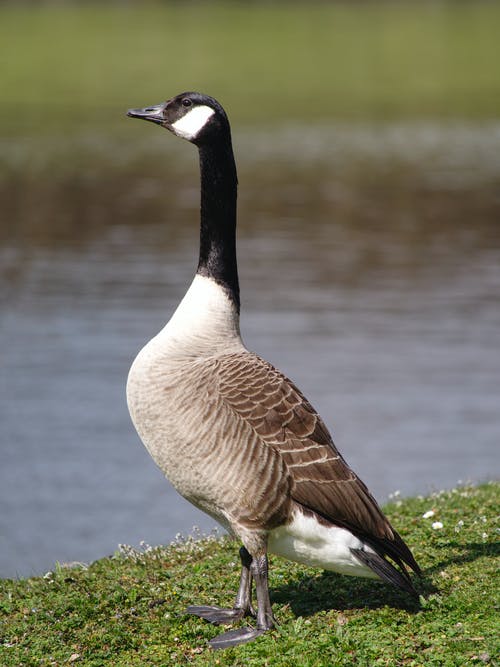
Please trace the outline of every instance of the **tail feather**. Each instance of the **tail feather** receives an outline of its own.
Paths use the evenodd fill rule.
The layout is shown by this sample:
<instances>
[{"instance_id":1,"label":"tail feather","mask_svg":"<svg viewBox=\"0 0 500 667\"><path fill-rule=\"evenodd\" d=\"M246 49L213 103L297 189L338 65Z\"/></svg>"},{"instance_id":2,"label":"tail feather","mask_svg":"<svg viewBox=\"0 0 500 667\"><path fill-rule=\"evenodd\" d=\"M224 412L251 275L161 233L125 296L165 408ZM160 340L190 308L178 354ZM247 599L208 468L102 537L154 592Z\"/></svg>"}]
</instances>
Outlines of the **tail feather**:
<instances>
[{"instance_id":1,"label":"tail feather","mask_svg":"<svg viewBox=\"0 0 500 667\"><path fill-rule=\"evenodd\" d=\"M384 552L397 562L398 565L404 569L403 563L409 566L417 575L422 576L422 572L409 548L399 534L393 529L394 539L392 540L385 539L380 541L379 545L374 544L373 547L378 551L377 546L380 546Z\"/></svg>"},{"instance_id":2,"label":"tail feather","mask_svg":"<svg viewBox=\"0 0 500 667\"><path fill-rule=\"evenodd\" d=\"M350 548L350 551L359 561L371 569L383 580L403 590L413 596L419 597L404 566L400 561L398 564L401 568L400 572L393 564L377 553L365 551L361 549Z\"/></svg>"}]
</instances>

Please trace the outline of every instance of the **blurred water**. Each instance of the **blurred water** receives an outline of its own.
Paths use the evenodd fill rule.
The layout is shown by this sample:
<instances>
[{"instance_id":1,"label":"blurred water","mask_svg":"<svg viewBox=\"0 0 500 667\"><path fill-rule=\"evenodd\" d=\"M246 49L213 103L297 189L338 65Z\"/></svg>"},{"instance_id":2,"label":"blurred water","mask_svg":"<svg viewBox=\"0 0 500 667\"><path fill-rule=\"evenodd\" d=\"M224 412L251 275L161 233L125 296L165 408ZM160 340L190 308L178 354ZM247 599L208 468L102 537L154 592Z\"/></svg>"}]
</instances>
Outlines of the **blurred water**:
<instances>
[{"instance_id":1,"label":"blurred water","mask_svg":"<svg viewBox=\"0 0 500 667\"><path fill-rule=\"evenodd\" d=\"M303 135L299 161L290 149L295 130L277 140L265 135L239 134L236 138L240 168L240 214L239 253L242 295L242 330L246 343L294 379L324 417L342 453L382 502L395 489L409 495L455 485L458 480L483 480L497 476L500 433L500 258L498 133L457 130L449 151L450 131L423 127L417 132L394 127L381 131L330 131L329 140L337 149L332 156L320 134ZM57 561L89 561L114 551L119 543L164 543L196 524L208 531L214 524L177 495L155 467L136 436L127 413L124 391L127 371L136 352L166 321L189 283L196 262L198 185L194 152L167 153L160 167L154 166L158 147L132 169L123 151L90 179L85 160L67 176L12 177L5 204L10 216L3 228L0 260L5 290L0 328L1 356L0 576L41 574Z\"/></svg>"}]
</instances>

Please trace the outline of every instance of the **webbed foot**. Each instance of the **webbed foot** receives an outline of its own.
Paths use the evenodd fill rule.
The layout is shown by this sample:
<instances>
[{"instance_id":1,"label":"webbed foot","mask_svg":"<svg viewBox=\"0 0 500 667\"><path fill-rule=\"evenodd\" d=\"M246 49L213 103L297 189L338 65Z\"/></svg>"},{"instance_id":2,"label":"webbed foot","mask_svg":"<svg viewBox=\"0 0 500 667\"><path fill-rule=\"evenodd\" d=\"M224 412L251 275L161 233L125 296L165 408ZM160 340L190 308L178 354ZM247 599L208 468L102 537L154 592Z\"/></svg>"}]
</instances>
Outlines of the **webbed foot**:
<instances>
[{"instance_id":1,"label":"webbed foot","mask_svg":"<svg viewBox=\"0 0 500 667\"><path fill-rule=\"evenodd\" d=\"M222 608L215 606L190 606L186 609L186 613L194 615L204 619L213 624L220 625L231 624L240 620L245 616L245 610L240 608Z\"/></svg>"},{"instance_id":2,"label":"webbed foot","mask_svg":"<svg viewBox=\"0 0 500 667\"><path fill-rule=\"evenodd\" d=\"M239 590L234 607L229 609L212 606L188 606L186 613L195 615L214 624L232 624L249 615L255 615L251 602L251 595L252 579L255 580L258 607L256 617L256 628L248 627L239 628L222 633L209 642L210 647L214 649L223 649L249 642L274 627L274 622L268 588L268 566L266 553L253 559L243 546L240 552L242 564L242 570Z\"/></svg>"},{"instance_id":3,"label":"webbed foot","mask_svg":"<svg viewBox=\"0 0 500 667\"><path fill-rule=\"evenodd\" d=\"M209 642L210 647L215 650L228 648L249 642L253 640L267 631L263 629L252 628L248 626L228 631L217 636Z\"/></svg>"}]
</instances>

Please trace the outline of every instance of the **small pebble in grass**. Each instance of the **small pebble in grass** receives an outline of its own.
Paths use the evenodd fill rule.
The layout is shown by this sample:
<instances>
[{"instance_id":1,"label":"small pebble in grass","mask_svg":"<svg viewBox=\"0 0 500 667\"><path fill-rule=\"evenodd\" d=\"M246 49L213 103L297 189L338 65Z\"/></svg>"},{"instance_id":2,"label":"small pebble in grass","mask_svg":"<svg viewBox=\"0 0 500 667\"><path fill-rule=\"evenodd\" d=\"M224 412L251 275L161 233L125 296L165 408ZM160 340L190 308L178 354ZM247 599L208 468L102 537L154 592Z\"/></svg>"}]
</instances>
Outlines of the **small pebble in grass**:
<instances>
[{"instance_id":1,"label":"small pebble in grass","mask_svg":"<svg viewBox=\"0 0 500 667\"><path fill-rule=\"evenodd\" d=\"M422 515L422 518L427 519L433 517L435 513L433 510L430 510L426 512Z\"/></svg>"},{"instance_id":2,"label":"small pebble in grass","mask_svg":"<svg viewBox=\"0 0 500 667\"><path fill-rule=\"evenodd\" d=\"M443 528L443 523L438 521L432 523L432 527L434 530L438 530Z\"/></svg>"}]
</instances>

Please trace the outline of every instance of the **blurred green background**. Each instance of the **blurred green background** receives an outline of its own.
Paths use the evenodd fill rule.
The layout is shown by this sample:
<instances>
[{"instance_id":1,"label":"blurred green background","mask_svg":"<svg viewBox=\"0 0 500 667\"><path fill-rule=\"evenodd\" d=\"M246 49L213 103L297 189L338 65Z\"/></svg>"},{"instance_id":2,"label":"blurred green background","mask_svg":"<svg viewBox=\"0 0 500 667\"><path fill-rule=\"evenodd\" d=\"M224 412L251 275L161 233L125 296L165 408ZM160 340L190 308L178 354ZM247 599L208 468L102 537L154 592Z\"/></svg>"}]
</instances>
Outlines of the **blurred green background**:
<instances>
[{"instance_id":1,"label":"blurred green background","mask_svg":"<svg viewBox=\"0 0 500 667\"><path fill-rule=\"evenodd\" d=\"M186 89L199 89L223 100L235 124L344 119L354 120L407 118L486 119L497 118L500 107L500 38L500 3L475 0L468 2L453 1L395 2L204 2L26 3L8 3L0 6L0 57L3 64L1 119L1 134L64 131L95 123L108 130L122 122L122 109L161 100Z\"/></svg>"}]
</instances>

